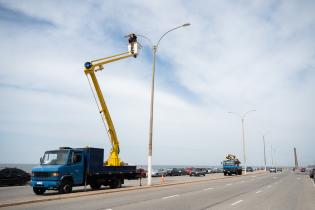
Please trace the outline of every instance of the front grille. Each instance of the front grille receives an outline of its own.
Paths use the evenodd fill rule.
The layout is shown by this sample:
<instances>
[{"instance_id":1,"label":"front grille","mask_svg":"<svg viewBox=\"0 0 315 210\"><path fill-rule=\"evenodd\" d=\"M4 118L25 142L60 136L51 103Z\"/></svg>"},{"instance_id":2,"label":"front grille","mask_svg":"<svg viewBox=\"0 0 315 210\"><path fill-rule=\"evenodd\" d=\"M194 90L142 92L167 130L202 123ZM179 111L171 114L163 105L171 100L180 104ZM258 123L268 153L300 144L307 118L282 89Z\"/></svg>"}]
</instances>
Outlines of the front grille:
<instances>
[{"instance_id":1,"label":"front grille","mask_svg":"<svg viewBox=\"0 0 315 210\"><path fill-rule=\"evenodd\" d=\"M44 177L42 178L46 177L50 177L50 173L48 172L34 172L34 177Z\"/></svg>"}]
</instances>

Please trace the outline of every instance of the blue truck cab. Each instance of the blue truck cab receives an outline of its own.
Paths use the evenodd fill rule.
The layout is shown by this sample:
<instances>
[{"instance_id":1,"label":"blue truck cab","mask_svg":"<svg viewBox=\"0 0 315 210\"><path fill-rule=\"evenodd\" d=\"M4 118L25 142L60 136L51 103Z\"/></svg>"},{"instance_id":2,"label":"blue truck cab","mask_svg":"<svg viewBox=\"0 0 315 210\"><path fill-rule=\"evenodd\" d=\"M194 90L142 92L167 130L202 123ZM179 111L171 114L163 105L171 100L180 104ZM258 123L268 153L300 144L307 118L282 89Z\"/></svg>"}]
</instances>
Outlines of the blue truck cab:
<instances>
[{"instance_id":1,"label":"blue truck cab","mask_svg":"<svg viewBox=\"0 0 315 210\"><path fill-rule=\"evenodd\" d=\"M225 160L222 162L223 166L223 170L224 176L229 175L235 174L236 175L242 175L242 166L240 166L240 161L237 159L233 159L229 160Z\"/></svg>"},{"instance_id":2,"label":"blue truck cab","mask_svg":"<svg viewBox=\"0 0 315 210\"><path fill-rule=\"evenodd\" d=\"M34 193L39 195L44 194L46 190L56 190L60 193L70 193L73 186L78 186L89 185L94 190L99 189L102 185L114 188L120 187L124 183L124 179L137 179L141 176L135 166L103 166L104 150L99 148L93 148L89 147L85 148L78 148L62 147L56 150L46 151L40 161L40 165L32 169L31 185L33 188Z\"/></svg>"}]
</instances>

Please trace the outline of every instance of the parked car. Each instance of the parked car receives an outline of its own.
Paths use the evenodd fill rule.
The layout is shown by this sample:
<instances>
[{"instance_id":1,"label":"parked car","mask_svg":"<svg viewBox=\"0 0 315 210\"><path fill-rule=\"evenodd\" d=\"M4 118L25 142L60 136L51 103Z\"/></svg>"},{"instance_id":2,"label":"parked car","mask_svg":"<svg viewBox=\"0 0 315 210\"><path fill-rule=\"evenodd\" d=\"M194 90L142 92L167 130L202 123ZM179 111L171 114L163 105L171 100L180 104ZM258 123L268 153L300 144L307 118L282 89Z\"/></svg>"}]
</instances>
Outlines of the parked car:
<instances>
[{"instance_id":1,"label":"parked car","mask_svg":"<svg viewBox=\"0 0 315 210\"><path fill-rule=\"evenodd\" d=\"M187 175L187 174L184 168L178 168L178 170L180 174L180 176L182 176Z\"/></svg>"},{"instance_id":2,"label":"parked car","mask_svg":"<svg viewBox=\"0 0 315 210\"><path fill-rule=\"evenodd\" d=\"M214 173L212 168L208 168L207 170L208 174Z\"/></svg>"},{"instance_id":3,"label":"parked car","mask_svg":"<svg viewBox=\"0 0 315 210\"><path fill-rule=\"evenodd\" d=\"M137 169L140 174L141 178L146 178L147 176L147 171L146 170L142 168L139 168Z\"/></svg>"},{"instance_id":4,"label":"parked car","mask_svg":"<svg viewBox=\"0 0 315 210\"><path fill-rule=\"evenodd\" d=\"M281 168L277 168L278 173L279 172L282 172L284 170Z\"/></svg>"},{"instance_id":5,"label":"parked car","mask_svg":"<svg viewBox=\"0 0 315 210\"><path fill-rule=\"evenodd\" d=\"M190 176L205 176L206 174L206 170L201 168L194 168L190 174Z\"/></svg>"},{"instance_id":6,"label":"parked car","mask_svg":"<svg viewBox=\"0 0 315 210\"><path fill-rule=\"evenodd\" d=\"M271 173L276 173L277 172L276 168L270 168L269 171Z\"/></svg>"},{"instance_id":7,"label":"parked car","mask_svg":"<svg viewBox=\"0 0 315 210\"><path fill-rule=\"evenodd\" d=\"M192 167L187 167L189 168L185 168L185 171L187 175L190 175L193 169Z\"/></svg>"},{"instance_id":8,"label":"parked car","mask_svg":"<svg viewBox=\"0 0 315 210\"><path fill-rule=\"evenodd\" d=\"M159 169L158 171L158 175L159 177L164 176L166 176L167 172L167 170L165 169Z\"/></svg>"},{"instance_id":9,"label":"parked car","mask_svg":"<svg viewBox=\"0 0 315 210\"><path fill-rule=\"evenodd\" d=\"M157 169L153 169L151 173L152 175L152 177L157 177L166 176L167 170L166 169L162 169L163 168L156 170Z\"/></svg>"},{"instance_id":10,"label":"parked car","mask_svg":"<svg viewBox=\"0 0 315 210\"><path fill-rule=\"evenodd\" d=\"M310 178L315 178L315 168L312 168L309 173Z\"/></svg>"},{"instance_id":11,"label":"parked car","mask_svg":"<svg viewBox=\"0 0 315 210\"><path fill-rule=\"evenodd\" d=\"M154 177L159 177L160 175L159 176L159 171L154 169L153 169L151 173L151 176Z\"/></svg>"},{"instance_id":12,"label":"parked car","mask_svg":"<svg viewBox=\"0 0 315 210\"><path fill-rule=\"evenodd\" d=\"M1 170L0 171L0 185L25 185L29 180L30 182L31 175L28 173L20 169L16 168L5 168Z\"/></svg>"},{"instance_id":13,"label":"parked car","mask_svg":"<svg viewBox=\"0 0 315 210\"><path fill-rule=\"evenodd\" d=\"M180 173L178 169L176 168L172 168L174 169L167 170L167 171L166 175L169 176L180 176Z\"/></svg>"},{"instance_id":14,"label":"parked car","mask_svg":"<svg viewBox=\"0 0 315 210\"><path fill-rule=\"evenodd\" d=\"M301 172L305 172L307 170L305 168L301 168L300 170Z\"/></svg>"},{"instance_id":15,"label":"parked car","mask_svg":"<svg viewBox=\"0 0 315 210\"><path fill-rule=\"evenodd\" d=\"M246 172L253 172L254 171L252 167L246 167Z\"/></svg>"},{"instance_id":16,"label":"parked car","mask_svg":"<svg viewBox=\"0 0 315 210\"><path fill-rule=\"evenodd\" d=\"M217 173L223 173L223 168L222 167L217 169Z\"/></svg>"}]
</instances>

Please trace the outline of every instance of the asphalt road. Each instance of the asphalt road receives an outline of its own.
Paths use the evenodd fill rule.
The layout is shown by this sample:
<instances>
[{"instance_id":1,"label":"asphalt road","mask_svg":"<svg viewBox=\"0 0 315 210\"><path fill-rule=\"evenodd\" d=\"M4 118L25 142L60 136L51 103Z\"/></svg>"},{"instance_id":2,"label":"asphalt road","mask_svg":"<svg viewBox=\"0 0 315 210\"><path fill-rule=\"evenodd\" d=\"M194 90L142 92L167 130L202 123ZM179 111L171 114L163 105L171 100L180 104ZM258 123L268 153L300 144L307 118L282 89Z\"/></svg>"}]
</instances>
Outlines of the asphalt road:
<instances>
[{"instance_id":1,"label":"asphalt road","mask_svg":"<svg viewBox=\"0 0 315 210\"><path fill-rule=\"evenodd\" d=\"M35 195L32 189L28 184L24 186L18 186L0 187L0 208L2 203L14 203L23 201L27 200L31 200L50 197L49 198L55 197L58 195L57 191L46 191L45 195L41 196ZM210 174L205 177L191 177L187 176L171 177L165 177L163 183L160 177L152 177L152 184L156 185L162 183L166 184L170 184L189 181L214 179L223 178L223 173L217 174ZM140 186L140 180L126 180L122 188L128 188ZM85 191L84 187L74 187L72 194L77 193L83 192ZM147 181L145 178L141 180L142 186L146 185ZM91 191L89 185L85 188L88 192ZM102 190L109 191L108 187L102 187ZM62 195L63 197L66 195Z\"/></svg>"},{"instance_id":2,"label":"asphalt road","mask_svg":"<svg viewBox=\"0 0 315 210\"><path fill-rule=\"evenodd\" d=\"M283 173L271 174L258 174L250 176L240 176L229 179L216 180L163 187L154 188L94 195L84 197L59 200L30 204L8 207L3 209L69 209L78 209L113 210L126 209L130 210L135 209L175 209L251 209L273 209L278 210L303 209L315 209L315 186L312 180L305 174L292 173L288 171Z\"/></svg>"}]
</instances>

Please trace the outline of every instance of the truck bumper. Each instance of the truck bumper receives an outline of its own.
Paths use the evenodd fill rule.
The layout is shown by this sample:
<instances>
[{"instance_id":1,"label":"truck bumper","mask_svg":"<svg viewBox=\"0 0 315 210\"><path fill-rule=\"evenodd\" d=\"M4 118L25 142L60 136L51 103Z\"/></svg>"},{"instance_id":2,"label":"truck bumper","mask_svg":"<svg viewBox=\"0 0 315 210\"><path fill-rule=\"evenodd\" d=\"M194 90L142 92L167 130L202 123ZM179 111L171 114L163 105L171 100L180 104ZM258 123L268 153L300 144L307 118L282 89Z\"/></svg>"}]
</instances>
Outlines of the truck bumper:
<instances>
[{"instance_id":1,"label":"truck bumper","mask_svg":"<svg viewBox=\"0 0 315 210\"><path fill-rule=\"evenodd\" d=\"M42 181L36 181L32 180L30 184L34 189L34 187L38 188L53 189L58 189L58 188L60 184L60 182L58 181L46 181L48 180Z\"/></svg>"}]
</instances>

